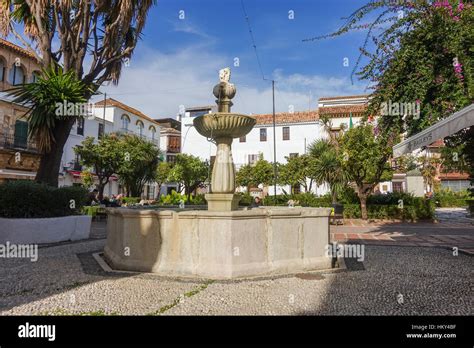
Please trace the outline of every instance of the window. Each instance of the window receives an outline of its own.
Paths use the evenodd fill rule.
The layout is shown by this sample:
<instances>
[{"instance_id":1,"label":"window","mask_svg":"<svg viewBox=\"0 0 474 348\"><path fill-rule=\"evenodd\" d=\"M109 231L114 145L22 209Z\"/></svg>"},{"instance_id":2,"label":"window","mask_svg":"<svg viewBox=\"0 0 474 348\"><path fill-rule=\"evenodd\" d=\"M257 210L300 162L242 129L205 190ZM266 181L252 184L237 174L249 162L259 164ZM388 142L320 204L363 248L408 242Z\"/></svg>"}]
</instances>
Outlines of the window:
<instances>
[{"instance_id":1,"label":"window","mask_svg":"<svg viewBox=\"0 0 474 348\"><path fill-rule=\"evenodd\" d=\"M126 115L122 115L121 119L122 121L122 130L128 131L129 124L130 122L130 118Z\"/></svg>"},{"instance_id":2,"label":"window","mask_svg":"<svg viewBox=\"0 0 474 348\"><path fill-rule=\"evenodd\" d=\"M147 199L150 200L151 200L155 198L155 187L154 185L150 185L148 186Z\"/></svg>"},{"instance_id":3,"label":"window","mask_svg":"<svg viewBox=\"0 0 474 348\"><path fill-rule=\"evenodd\" d=\"M98 138L101 138L104 134L104 125L103 123L99 123L98 126Z\"/></svg>"},{"instance_id":4,"label":"window","mask_svg":"<svg viewBox=\"0 0 474 348\"><path fill-rule=\"evenodd\" d=\"M39 72L35 71L32 73L32 77L31 80L33 83L37 81L40 74Z\"/></svg>"},{"instance_id":5,"label":"window","mask_svg":"<svg viewBox=\"0 0 474 348\"><path fill-rule=\"evenodd\" d=\"M455 192L462 191L463 191L472 187L471 186L469 180L442 180L441 183L441 187L449 189Z\"/></svg>"},{"instance_id":6,"label":"window","mask_svg":"<svg viewBox=\"0 0 474 348\"><path fill-rule=\"evenodd\" d=\"M172 163L176 163L176 156L174 155L167 155L166 158L166 162Z\"/></svg>"},{"instance_id":7,"label":"window","mask_svg":"<svg viewBox=\"0 0 474 348\"><path fill-rule=\"evenodd\" d=\"M299 154L297 153L291 153L290 152L289 157L292 158L298 157Z\"/></svg>"},{"instance_id":8,"label":"window","mask_svg":"<svg viewBox=\"0 0 474 348\"><path fill-rule=\"evenodd\" d=\"M0 82L3 82L5 80L6 66L2 58L0 58Z\"/></svg>"},{"instance_id":9,"label":"window","mask_svg":"<svg viewBox=\"0 0 474 348\"><path fill-rule=\"evenodd\" d=\"M249 155L248 156L249 164L252 165L256 162L258 161L258 156L259 158L258 154L251 154Z\"/></svg>"},{"instance_id":10,"label":"window","mask_svg":"<svg viewBox=\"0 0 474 348\"><path fill-rule=\"evenodd\" d=\"M21 66L17 66L17 64L13 64L12 68L10 71L10 81L12 85L18 85L22 84L26 82L26 77L23 69Z\"/></svg>"},{"instance_id":11,"label":"window","mask_svg":"<svg viewBox=\"0 0 474 348\"><path fill-rule=\"evenodd\" d=\"M260 141L263 142L267 141L267 129L265 128L260 128Z\"/></svg>"},{"instance_id":12,"label":"window","mask_svg":"<svg viewBox=\"0 0 474 348\"><path fill-rule=\"evenodd\" d=\"M81 117L76 120L77 128L77 135L84 135L84 128L85 122L84 118Z\"/></svg>"},{"instance_id":13,"label":"window","mask_svg":"<svg viewBox=\"0 0 474 348\"><path fill-rule=\"evenodd\" d=\"M144 126L143 122L139 121L136 122L137 130L137 134L141 137L143 137L143 130Z\"/></svg>"},{"instance_id":14,"label":"window","mask_svg":"<svg viewBox=\"0 0 474 348\"><path fill-rule=\"evenodd\" d=\"M28 130L28 123L24 121L21 121L17 120L15 124L14 139L14 146L17 147L22 148L26 148L27 146Z\"/></svg>"},{"instance_id":15,"label":"window","mask_svg":"<svg viewBox=\"0 0 474 348\"><path fill-rule=\"evenodd\" d=\"M392 182L393 193L394 192L403 192L403 186L402 182Z\"/></svg>"},{"instance_id":16,"label":"window","mask_svg":"<svg viewBox=\"0 0 474 348\"><path fill-rule=\"evenodd\" d=\"M82 165L80 163L81 159L80 155L76 154L75 157L75 159L73 163L72 170L79 171L83 170L82 169Z\"/></svg>"},{"instance_id":17,"label":"window","mask_svg":"<svg viewBox=\"0 0 474 348\"><path fill-rule=\"evenodd\" d=\"M340 135L341 137L341 128L339 127L332 127L330 131L330 135L331 139L337 139Z\"/></svg>"},{"instance_id":18,"label":"window","mask_svg":"<svg viewBox=\"0 0 474 348\"><path fill-rule=\"evenodd\" d=\"M290 140L290 127L283 127L282 130L283 139L284 141L286 140Z\"/></svg>"},{"instance_id":19,"label":"window","mask_svg":"<svg viewBox=\"0 0 474 348\"><path fill-rule=\"evenodd\" d=\"M154 126L150 126L149 129L151 133L151 136L152 142L155 142L156 130Z\"/></svg>"},{"instance_id":20,"label":"window","mask_svg":"<svg viewBox=\"0 0 474 348\"><path fill-rule=\"evenodd\" d=\"M239 142L242 143L246 142L246 136L243 136L239 138Z\"/></svg>"}]
</instances>

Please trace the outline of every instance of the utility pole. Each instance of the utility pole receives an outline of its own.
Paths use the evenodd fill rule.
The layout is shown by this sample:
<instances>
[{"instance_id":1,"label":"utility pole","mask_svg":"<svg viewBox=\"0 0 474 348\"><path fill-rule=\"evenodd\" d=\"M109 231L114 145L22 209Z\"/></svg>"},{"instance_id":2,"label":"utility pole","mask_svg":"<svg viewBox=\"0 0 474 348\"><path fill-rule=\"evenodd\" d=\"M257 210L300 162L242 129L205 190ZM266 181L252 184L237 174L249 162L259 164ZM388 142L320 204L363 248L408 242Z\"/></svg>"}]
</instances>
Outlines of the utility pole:
<instances>
[{"instance_id":1,"label":"utility pole","mask_svg":"<svg viewBox=\"0 0 474 348\"><path fill-rule=\"evenodd\" d=\"M276 126L275 105L275 97L274 86L275 82L276 81L272 80L272 89L273 109L273 135L274 155L274 161L273 165L274 169L274 193L275 205L276 203L276 198L277 192L276 188L277 184L277 172L276 151Z\"/></svg>"}]
</instances>

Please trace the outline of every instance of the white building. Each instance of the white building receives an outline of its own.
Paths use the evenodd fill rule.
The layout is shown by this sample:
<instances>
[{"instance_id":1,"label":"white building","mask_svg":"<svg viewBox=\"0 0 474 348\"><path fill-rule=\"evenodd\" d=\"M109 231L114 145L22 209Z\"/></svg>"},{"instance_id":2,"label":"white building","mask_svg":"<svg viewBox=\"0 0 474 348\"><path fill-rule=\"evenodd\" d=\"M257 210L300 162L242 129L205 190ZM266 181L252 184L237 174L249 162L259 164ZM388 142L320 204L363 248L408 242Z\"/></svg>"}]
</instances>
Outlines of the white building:
<instances>
[{"instance_id":1,"label":"white building","mask_svg":"<svg viewBox=\"0 0 474 348\"><path fill-rule=\"evenodd\" d=\"M82 181L80 176L83 169L74 151L74 147L79 146L86 137L90 136L97 139L104 133L126 133L135 134L149 140L160 147L160 124L138 110L109 97L104 101L96 102L92 110L93 116L87 118L78 119L72 129L69 137L64 148L62 159L59 181L59 186L81 185ZM109 196L123 192L118 182L118 178L113 176L104 191L104 195ZM143 198L152 199L157 196L156 187L156 183L151 183L145 186Z\"/></svg>"},{"instance_id":2,"label":"white building","mask_svg":"<svg viewBox=\"0 0 474 348\"><path fill-rule=\"evenodd\" d=\"M367 95L341 97L320 98L317 110L288 113L276 113L275 118L276 152L276 161L280 163L286 163L286 157L305 154L308 146L314 141L326 136L325 131L320 121L320 115L326 115L331 118L332 131L339 132L342 124L349 126L351 119L354 126L359 123L366 108L367 102ZM274 162L273 119L273 114L265 114L261 115L251 115L257 119L257 123L250 133L239 139L234 139L232 146L232 152L236 168L257 161L260 155L270 162ZM197 132L193 125L193 119L202 114L212 112L210 107L188 109L181 120L182 128L182 152L197 156L204 160L212 160L217 147ZM327 193L326 185L318 187L313 185L313 192L319 195ZM290 191L290 188L277 186L277 194ZM274 187L268 187L268 193L273 195Z\"/></svg>"}]
</instances>

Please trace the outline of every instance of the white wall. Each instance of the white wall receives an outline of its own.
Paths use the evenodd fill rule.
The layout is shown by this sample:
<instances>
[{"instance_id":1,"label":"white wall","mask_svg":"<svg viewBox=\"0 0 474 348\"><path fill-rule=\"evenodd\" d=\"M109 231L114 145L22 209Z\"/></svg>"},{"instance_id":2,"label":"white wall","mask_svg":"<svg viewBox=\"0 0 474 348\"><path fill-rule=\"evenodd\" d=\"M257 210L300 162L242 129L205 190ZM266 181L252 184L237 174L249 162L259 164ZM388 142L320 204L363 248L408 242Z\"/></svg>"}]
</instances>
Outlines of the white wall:
<instances>
[{"instance_id":1,"label":"white wall","mask_svg":"<svg viewBox=\"0 0 474 348\"><path fill-rule=\"evenodd\" d=\"M276 138L276 160L280 163L286 163L286 157L293 153L297 153L300 155L306 153L306 149L312 142L325 136L325 132L321 124L317 122L307 122L301 123L277 124L275 128ZM249 155L262 153L265 160L273 162L274 153L273 146L273 126L271 125L256 125L246 137L246 142L241 142L238 138L233 140L232 149L233 159L237 169L242 165L247 164L249 160ZM193 117L182 117L181 131L182 135L182 152L197 156L204 160L209 160L211 156L215 156L216 146L199 134L193 126ZM333 127L339 127L342 123L349 124L349 118L333 118L332 123ZM319 187L313 184L312 192L321 195L329 191L325 185ZM260 128L267 128L267 139L264 143L260 141ZM290 127L290 140L283 140L283 127ZM289 192L290 187L283 187L277 186L277 194L283 193L282 188ZM353 117L353 122L354 126L360 122L360 118ZM274 190L273 186L268 188L269 194L273 194Z\"/></svg>"},{"instance_id":2,"label":"white wall","mask_svg":"<svg viewBox=\"0 0 474 348\"><path fill-rule=\"evenodd\" d=\"M72 128L64 149L61 162L60 172L63 172L63 167L68 165L68 163L75 161L76 156L73 148L80 144L89 136L94 137L97 142L98 134L99 124L104 123L104 108L96 107L92 110L95 117L91 118L85 118L84 127L84 135L77 134L77 122ZM144 118L114 106L105 108L105 133L117 132L122 130L122 122L121 117L125 114L130 118L129 131L138 134L136 123L139 119L144 123L143 135L150 141L152 136L150 129L150 125L156 128L155 138L155 145L160 146L160 127L159 125ZM75 178L70 174L59 175L59 186L70 186L76 183L81 183L80 178ZM117 180L112 180L105 188L104 195L109 196L119 193L119 185Z\"/></svg>"}]
</instances>

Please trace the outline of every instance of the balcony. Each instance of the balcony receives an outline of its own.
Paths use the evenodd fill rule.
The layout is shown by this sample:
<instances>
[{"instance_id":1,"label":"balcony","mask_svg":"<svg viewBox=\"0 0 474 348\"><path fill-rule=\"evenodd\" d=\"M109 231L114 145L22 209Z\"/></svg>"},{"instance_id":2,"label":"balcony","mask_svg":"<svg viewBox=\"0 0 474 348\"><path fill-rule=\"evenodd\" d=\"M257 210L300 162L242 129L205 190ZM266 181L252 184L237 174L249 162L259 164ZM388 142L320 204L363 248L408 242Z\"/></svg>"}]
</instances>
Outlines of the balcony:
<instances>
[{"instance_id":1,"label":"balcony","mask_svg":"<svg viewBox=\"0 0 474 348\"><path fill-rule=\"evenodd\" d=\"M153 143L154 144L157 146L159 145L159 139L153 139L144 135L140 135L140 134L131 130L123 128L116 132L119 134L123 134L134 135Z\"/></svg>"},{"instance_id":2,"label":"balcony","mask_svg":"<svg viewBox=\"0 0 474 348\"><path fill-rule=\"evenodd\" d=\"M40 153L36 142L29 140L27 136L18 136L11 133L0 133L0 148L5 149L16 151L20 151L34 153Z\"/></svg>"}]
</instances>

